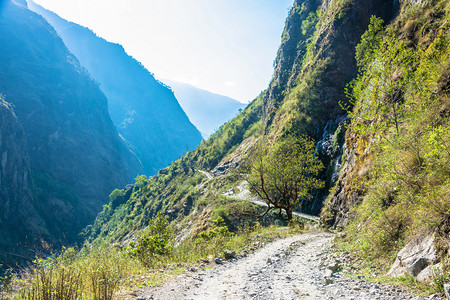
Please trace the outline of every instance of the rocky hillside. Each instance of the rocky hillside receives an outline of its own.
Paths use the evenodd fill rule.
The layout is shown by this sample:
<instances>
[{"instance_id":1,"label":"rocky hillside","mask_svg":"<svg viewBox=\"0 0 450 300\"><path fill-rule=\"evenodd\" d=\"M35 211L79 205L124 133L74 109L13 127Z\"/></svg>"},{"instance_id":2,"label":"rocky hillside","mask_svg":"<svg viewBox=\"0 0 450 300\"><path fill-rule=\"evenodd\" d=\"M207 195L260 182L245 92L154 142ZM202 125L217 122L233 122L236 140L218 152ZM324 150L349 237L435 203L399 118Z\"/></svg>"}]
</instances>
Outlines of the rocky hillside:
<instances>
[{"instance_id":1,"label":"rocky hillside","mask_svg":"<svg viewBox=\"0 0 450 300\"><path fill-rule=\"evenodd\" d=\"M234 203L228 196L238 193L241 186L230 173L245 161L256 141L264 137L272 145L288 136L299 136L305 133L316 140L320 157L327 168L323 175L326 185L325 189L314 192L314 201L302 203L302 210L317 214L322 213L322 219L328 226L346 228L348 236L342 244L347 250L377 262L378 266L388 267L401 247L421 234L434 234L433 258L421 267L434 264L447 254L448 246L449 165L448 106L448 3L444 1L412 1L368 0L316 1L295 1L288 17L277 57L274 76L268 88L241 113L193 151L163 170L158 175L131 188L118 192L86 233L92 240L99 236L114 240L126 239L142 228L159 211L165 212L183 234L194 235L220 213L231 230L238 228L243 217L223 208L226 203ZM210 179L195 170L211 171L216 176ZM331 189L331 193L322 211L322 206Z\"/></svg>"},{"instance_id":2,"label":"rocky hillside","mask_svg":"<svg viewBox=\"0 0 450 300\"><path fill-rule=\"evenodd\" d=\"M97 85L80 65L78 61L67 49L53 28L42 17L28 10L25 1L8 1L0 3L0 91L13 108L15 117L10 114L9 119L15 119L14 130L8 131L9 126L3 127L1 131L3 138L16 134L17 140L8 144L2 144L2 148L9 144L8 151L3 152L3 170L9 172L1 180L12 180L8 185L8 198L2 198L2 205L7 205L8 209L2 212L2 218L24 223L22 227L8 227L13 231L8 234L13 237L24 237L24 233L15 233L22 228L28 228L28 237L37 232L44 232L41 227L47 228L49 236L57 240L73 241L80 229L93 219L102 206L105 199L114 188L128 183L142 171L140 162L119 136L109 116L106 98ZM31 218L17 219L27 214ZM35 213L36 208L39 213L39 219ZM2 111L8 112L2 104ZM31 240L40 236L36 234Z\"/></svg>"},{"instance_id":3,"label":"rocky hillside","mask_svg":"<svg viewBox=\"0 0 450 300\"><path fill-rule=\"evenodd\" d=\"M450 210L450 158L449 101L450 43L449 24L450 18L448 1L402 1L399 16L389 24L374 18L357 48L357 60L361 70L358 78L352 82L348 90L353 108L345 140L343 165L338 182L328 198L322 214L322 221L329 226L343 230L348 235L342 242L350 249L357 249L366 262L376 259L377 263L387 267L392 263L392 258L398 251L398 261L388 274L397 276L404 274L416 276L421 280L429 280L434 273L430 271L435 269L448 277L448 266L445 261L450 247L449 235Z\"/></svg>"},{"instance_id":4,"label":"rocky hillside","mask_svg":"<svg viewBox=\"0 0 450 300\"><path fill-rule=\"evenodd\" d=\"M34 243L39 243L41 239L48 240L48 231L45 224L40 217L37 209L38 205L32 191L32 181L30 167L30 160L28 155L26 138L24 130L10 106L5 102L0 102L0 149L1 157L0 180L0 233L2 237L0 241L0 261L5 261L12 256L17 259L21 256L15 247L18 241L22 242L22 250L27 247L32 247Z\"/></svg>"},{"instance_id":5,"label":"rocky hillside","mask_svg":"<svg viewBox=\"0 0 450 300\"><path fill-rule=\"evenodd\" d=\"M168 80L164 80L173 90L180 104L192 122L200 131L205 138L209 137L213 133L218 130L220 126L234 118L238 113L244 109L246 105L234 99L197 88L188 84L185 84Z\"/></svg>"},{"instance_id":6,"label":"rocky hillside","mask_svg":"<svg viewBox=\"0 0 450 300\"><path fill-rule=\"evenodd\" d=\"M68 21L30 1L29 2L30 8L43 16L56 30L63 40L67 47L79 60L82 66L87 69L94 79L100 83L100 87L107 97L111 117L119 132L128 142L141 161L146 174L153 175L160 169L166 166L197 146L202 138L200 133L190 121L180 106L172 91L166 86L154 78L153 74L133 58L128 55L121 45L108 42L94 33L89 29Z\"/></svg>"},{"instance_id":7,"label":"rocky hillside","mask_svg":"<svg viewBox=\"0 0 450 300\"><path fill-rule=\"evenodd\" d=\"M376 14L388 20L393 15L394 4L389 1L335 1L331 3L316 1L295 1L287 20L276 62L275 73L268 89L256 99L238 116L224 125L206 141L151 179L141 188L136 187L132 190L124 190L120 201L114 201L100 214L92 228L89 228L89 236L94 237L100 233L117 237L140 228L160 210L171 212L171 218L180 221L186 216L193 218L202 212L197 204L210 202L211 209L217 205L217 191L199 190L198 185L205 177L195 171L199 169L211 172L233 182L233 177L228 175L229 171L238 167L258 139L264 135L274 143L288 135L298 136L305 133L318 140L322 138L328 141L321 154L323 161L330 167L323 176L328 179L328 189L332 184L332 172L340 147L336 142L332 143L329 136L338 126L347 113L339 107L339 101L345 98L344 86L358 73L355 57L355 48L369 23L371 15ZM323 199L327 194L325 189L315 197L315 202L303 202L303 208L307 211L319 214Z\"/></svg>"},{"instance_id":8,"label":"rocky hillside","mask_svg":"<svg viewBox=\"0 0 450 300\"><path fill-rule=\"evenodd\" d=\"M386 276L404 275L395 281L429 291L443 293L444 282L450 282L450 268L448 264L450 221L450 157L449 102L450 4L445 0L399 1L391 0L336 0L332 1L296 0L289 14L277 57L274 76L268 88L231 121L225 124L207 140L153 177L139 176L134 184L111 193L110 201L92 224L83 231L91 255L109 258L112 252L126 266L133 258L146 268L159 267L172 258L168 254L174 249L172 260L189 262L192 254L227 256L228 241L245 240L253 246L267 224L283 224L282 211L257 218L261 210L241 196L247 193L242 174L246 164L260 148L270 151L290 140L303 138L304 133L316 141L316 152L326 167L322 177L326 183L325 189L313 192L309 202L307 194L297 209L320 214L322 223L332 229L343 230L333 244L345 254L352 267L377 280L386 280ZM339 263L334 264L325 275L330 280L336 279ZM117 272L115 261L110 269L113 278L118 273L127 274L126 267ZM349 291L349 295L368 287L364 284ZM370 295L377 295L378 284L369 288ZM397 289L386 296L401 297ZM428 281L432 285L423 285L417 281ZM82 253L80 260L90 256Z\"/></svg>"}]
</instances>

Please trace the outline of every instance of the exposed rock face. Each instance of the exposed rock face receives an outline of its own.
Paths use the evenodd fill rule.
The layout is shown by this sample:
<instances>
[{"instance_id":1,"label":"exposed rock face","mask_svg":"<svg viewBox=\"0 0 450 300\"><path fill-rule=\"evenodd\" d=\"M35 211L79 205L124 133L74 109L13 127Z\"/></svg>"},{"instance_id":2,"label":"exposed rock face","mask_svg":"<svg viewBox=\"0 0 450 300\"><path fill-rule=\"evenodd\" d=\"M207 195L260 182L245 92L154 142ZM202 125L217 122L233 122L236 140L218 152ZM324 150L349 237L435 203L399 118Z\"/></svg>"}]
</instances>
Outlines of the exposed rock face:
<instances>
[{"instance_id":1,"label":"exposed rock face","mask_svg":"<svg viewBox=\"0 0 450 300\"><path fill-rule=\"evenodd\" d=\"M129 56L121 45L108 42L96 35L89 29L67 21L35 4L30 1L30 7L46 18L59 34L68 48L79 60L82 66L100 83L100 87L107 97L111 118L119 132L130 145L142 163L145 173L153 175L190 150L194 149L200 143L202 138L200 133L190 121L176 99L172 90L154 78L152 74L136 60Z\"/></svg>"},{"instance_id":2,"label":"exposed rock face","mask_svg":"<svg viewBox=\"0 0 450 300\"><path fill-rule=\"evenodd\" d=\"M346 226L348 221L348 213L352 207L362 201L362 192L359 190L352 190L348 185L352 178L351 174L354 170L355 164L359 154L357 144L353 144L350 149L346 143L344 146L344 151L343 155L345 159L339 173L339 178L335 185L335 189L330 199L327 204L327 211L321 213L321 221L326 225L333 228L342 228Z\"/></svg>"},{"instance_id":3,"label":"exposed rock face","mask_svg":"<svg viewBox=\"0 0 450 300\"><path fill-rule=\"evenodd\" d=\"M320 139L324 132L327 122L345 114L338 102L345 98L345 86L358 72L355 59L355 48L366 29L372 15L377 15L388 21L393 17L393 0L363 0L346 2L342 11L343 17L333 16L333 11L328 12L331 17L326 22L322 22L318 32L313 35L311 31L305 29L305 23L313 18L314 14L320 9L324 15L329 10L333 10L332 1L306 0L296 0L287 19L281 47L278 51L274 76L264 98L265 114L265 119L267 126L277 119L273 119L278 108L296 86L303 81L306 86L301 88L298 94L299 109L305 118L299 121L301 131L305 131L316 139ZM314 46L310 55L314 55L311 64L305 65L304 60L307 50L310 37L314 39ZM323 76L310 76L309 71L314 69Z\"/></svg>"},{"instance_id":4,"label":"exposed rock face","mask_svg":"<svg viewBox=\"0 0 450 300\"><path fill-rule=\"evenodd\" d=\"M37 242L42 238L48 238L45 225L39 217L35 207L36 203L31 190L32 185L31 180L30 167L30 163L27 151L27 146L25 134L23 128L10 108L4 103L0 102L0 237L0 249L12 252L18 241L33 243ZM5 252L0 252L0 264L6 260Z\"/></svg>"},{"instance_id":5,"label":"exposed rock face","mask_svg":"<svg viewBox=\"0 0 450 300\"><path fill-rule=\"evenodd\" d=\"M366 30L372 15L376 15L390 21L394 14L393 0L328 1L310 0L303 1L297 0L294 4L286 22L282 43L277 56L274 76L264 98L264 114L266 131L277 131L278 124L282 123L289 117L290 125L283 128L283 132L295 134L307 134L319 142L318 148L322 162L328 167L322 176L326 184L324 189L316 193L312 202L304 203L302 207L303 211L314 214L319 214L326 196L338 177L335 167L339 167L343 146L342 141L329 151L331 141L346 115L345 111L340 107L340 101L346 99L345 90L345 85L356 76L358 70L355 58L355 47L360 41L361 36ZM290 103L289 110L297 110L296 114L288 117L284 114L278 112L283 110L286 103Z\"/></svg>"},{"instance_id":6,"label":"exposed rock face","mask_svg":"<svg viewBox=\"0 0 450 300\"><path fill-rule=\"evenodd\" d=\"M391 276L399 276L407 274L420 278L424 280L428 279L430 271L427 267L432 267L439 261L438 254L434 246L434 235L427 235L425 236L420 236L410 242L400 250L394 263L386 275Z\"/></svg>"}]
</instances>

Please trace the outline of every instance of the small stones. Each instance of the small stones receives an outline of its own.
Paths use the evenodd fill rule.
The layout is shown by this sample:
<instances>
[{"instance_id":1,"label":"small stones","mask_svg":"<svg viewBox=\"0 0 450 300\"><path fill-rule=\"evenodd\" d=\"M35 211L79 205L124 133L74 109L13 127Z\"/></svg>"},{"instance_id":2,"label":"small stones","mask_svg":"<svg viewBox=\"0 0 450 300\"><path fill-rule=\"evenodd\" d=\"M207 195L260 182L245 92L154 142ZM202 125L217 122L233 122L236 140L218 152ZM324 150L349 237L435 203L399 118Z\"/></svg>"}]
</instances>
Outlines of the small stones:
<instances>
[{"instance_id":1,"label":"small stones","mask_svg":"<svg viewBox=\"0 0 450 300\"><path fill-rule=\"evenodd\" d=\"M450 283L446 283L448 284L444 284L444 292L447 299L450 299Z\"/></svg>"},{"instance_id":2,"label":"small stones","mask_svg":"<svg viewBox=\"0 0 450 300\"><path fill-rule=\"evenodd\" d=\"M324 277L331 277L333 275L333 271L330 269L326 269L325 272Z\"/></svg>"},{"instance_id":3,"label":"small stones","mask_svg":"<svg viewBox=\"0 0 450 300\"><path fill-rule=\"evenodd\" d=\"M236 252L234 251L229 250L225 250L224 253L224 258L227 259L232 259L236 257Z\"/></svg>"},{"instance_id":4,"label":"small stones","mask_svg":"<svg viewBox=\"0 0 450 300\"><path fill-rule=\"evenodd\" d=\"M336 270L340 269L341 265L340 267L340 262L339 260L335 260L331 262L327 267L329 269L333 271L338 271Z\"/></svg>"}]
</instances>

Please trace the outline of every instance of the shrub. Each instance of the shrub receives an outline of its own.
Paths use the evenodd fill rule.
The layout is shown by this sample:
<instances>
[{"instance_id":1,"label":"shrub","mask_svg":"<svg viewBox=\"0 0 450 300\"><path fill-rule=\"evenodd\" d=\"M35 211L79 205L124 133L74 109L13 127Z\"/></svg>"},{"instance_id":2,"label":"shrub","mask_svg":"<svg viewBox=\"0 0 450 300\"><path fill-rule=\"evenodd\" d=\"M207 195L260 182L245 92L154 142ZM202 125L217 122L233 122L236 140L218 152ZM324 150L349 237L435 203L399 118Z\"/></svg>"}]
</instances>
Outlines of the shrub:
<instances>
[{"instance_id":1,"label":"shrub","mask_svg":"<svg viewBox=\"0 0 450 300\"><path fill-rule=\"evenodd\" d=\"M167 255L171 253L173 246L173 234L172 230L169 226L169 222L163 213L159 212L156 218L150 220L149 225L138 239L137 243L130 243L126 250L131 256L136 257L146 266L149 267L161 256Z\"/></svg>"}]
</instances>

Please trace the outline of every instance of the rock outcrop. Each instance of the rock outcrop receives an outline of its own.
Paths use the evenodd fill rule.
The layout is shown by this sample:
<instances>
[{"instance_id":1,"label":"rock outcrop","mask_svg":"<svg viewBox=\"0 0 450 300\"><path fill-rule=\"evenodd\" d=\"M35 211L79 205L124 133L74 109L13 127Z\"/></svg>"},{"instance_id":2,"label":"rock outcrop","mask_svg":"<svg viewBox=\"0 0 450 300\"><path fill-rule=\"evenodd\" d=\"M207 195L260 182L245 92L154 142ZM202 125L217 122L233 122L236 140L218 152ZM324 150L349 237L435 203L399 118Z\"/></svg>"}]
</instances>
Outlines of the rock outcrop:
<instances>
[{"instance_id":1,"label":"rock outcrop","mask_svg":"<svg viewBox=\"0 0 450 300\"><path fill-rule=\"evenodd\" d=\"M27 144L24 130L14 113L8 104L0 101L0 237L0 265L10 263L9 252L17 256L25 254L17 251L16 246L19 241L24 245L30 246L34 246L42 240L48 238L48 233L46 229L46 225L42 220L39 215L36 208L37 204L32 192L32 182L30 168L30 162L27 150Z\"/></svg>"},{"instance_id":2,"label":"rock outcrop","mask_svg":"<svg viewBox=\"0 0 450 300\"><path fill-rule=\"evenodd\" d=\"M345 92L345 85L356 76L358 70L355 58L355 48L366 29L372 15L376 15L386 20L390 20L394 14L392 0L368 0L337 2L334 7L331 1L307 0L296 0L287 19L281 45L277 55L274 75L264 98L265 122L267 127L274 123L279 124L278 108L282 106L284 102L295 100L300 114L292 125L292 130L298 130L307 133L315 139L320 140L324 132L326 125L330 120L334 121L341 116L346 114L340 106L339 102L346 97ZM321 15L320 28L315 28L319 18L318 11Z\"/></svg>"},{"instance_id":3,"label":"rock outcrop","mask_svg":"<svg viewBox=\"0 0 450 300\"><path fill-rule=\"evenodd\" d=\"M389 276L399 276L407 274L418 278L425 282L433 276L433 270L439 269L439 258L438 253L434 246L434 235L430 234L417 237L400 250L393 265L391 267L387 274Z\"/></svg>"}]
</instances>

